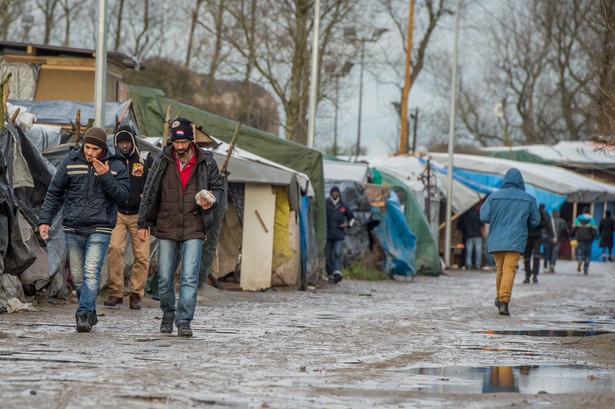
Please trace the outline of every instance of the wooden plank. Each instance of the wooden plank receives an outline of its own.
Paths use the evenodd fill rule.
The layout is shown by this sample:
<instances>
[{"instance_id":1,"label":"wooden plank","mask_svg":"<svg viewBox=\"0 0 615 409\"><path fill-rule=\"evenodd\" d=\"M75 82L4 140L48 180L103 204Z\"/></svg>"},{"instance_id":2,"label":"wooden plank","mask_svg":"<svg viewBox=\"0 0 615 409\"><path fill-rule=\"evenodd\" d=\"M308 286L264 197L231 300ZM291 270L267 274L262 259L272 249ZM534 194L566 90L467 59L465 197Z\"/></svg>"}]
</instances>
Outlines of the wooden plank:
<instances>
[{"instance_id":1,"label":"wooden plank","mask_svg":"<svg viewBox=\"0 0 615 409\"><path fill-rule=\"evenodd\" d=\"M275 205L276 195L272 191L271 186L267 184L254 184L246 183L245 188L245 201L243 230L240 287L245 291L259 291L271 287L273 254L273 243L274 237L273 233L275 214Z\"/></svg>"}]
</instances>

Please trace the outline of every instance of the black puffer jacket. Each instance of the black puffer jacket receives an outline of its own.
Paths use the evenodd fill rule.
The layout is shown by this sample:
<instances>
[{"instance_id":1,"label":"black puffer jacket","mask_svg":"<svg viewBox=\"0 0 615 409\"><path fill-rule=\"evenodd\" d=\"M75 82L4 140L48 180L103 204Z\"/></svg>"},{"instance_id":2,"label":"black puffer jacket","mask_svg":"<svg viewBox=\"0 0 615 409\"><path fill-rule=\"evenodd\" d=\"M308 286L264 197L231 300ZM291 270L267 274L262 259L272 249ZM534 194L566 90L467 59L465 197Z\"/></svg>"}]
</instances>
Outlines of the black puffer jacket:
<instances>
[{"instance_id":1,"label":"black puffer jacket","mask_svg":"<svg viewBox=\"0 0 615 409\"><path fill-rule=\"evenodd\" d=\"M119 151L117 139L117 133L114 139L116 153L115 157L125 165L130 180L128 197L126 202L119 205L118 210L121 214L133 215L138 213L142 195L146 180L153 161L151 153L139 150L135 136L131 133L126 132L132 139L133 148L128 157L123 156Z\"/></svg>"},{"instance_id":2,"label":"black puffer jacket","mask_svg":"<svg viewBox=\"0 0 615 409\"><path fill-rule=\"evenodd\" d=\"M160 207L161 195L161 191L163 176L170 166L177 166L172 156L173 148L171 145L163 151L160 155L156 157L150 171L144 188L144 192L139 211L137 222L139 228L155 227L157 220ZM197 191L205 189L210 191L215 195L216 199L214 206L207 210L201 210L205 235L213 223L213 214L212 210L216 207L222 198L223 190L221 179L218 167L211 152L200 149L194 145L196 148L196 164L190 177L191 179L196 176L197 186Z\"/></svg>"},{"instance_id":3,"label":"black puffer jacket","mask_svg":"<svg viewBox=\"0 0 615 409\"><path fill-rule=\"evenodd\" d=\"M110 233L116 224L118 204L124 204L128 198L129 180L125 167L119 160L110 155L108 149L99 160L104 163L108 161L109 171L101 176L97 174L92 164L87 162L83 153L83 147L70 152L58 167L57 171L48 189L39 218L39 224L46 224L51 225L62 204L64 230L81 235L88 235L96 232L101 233Z\"/></svg>"}]
</instances>

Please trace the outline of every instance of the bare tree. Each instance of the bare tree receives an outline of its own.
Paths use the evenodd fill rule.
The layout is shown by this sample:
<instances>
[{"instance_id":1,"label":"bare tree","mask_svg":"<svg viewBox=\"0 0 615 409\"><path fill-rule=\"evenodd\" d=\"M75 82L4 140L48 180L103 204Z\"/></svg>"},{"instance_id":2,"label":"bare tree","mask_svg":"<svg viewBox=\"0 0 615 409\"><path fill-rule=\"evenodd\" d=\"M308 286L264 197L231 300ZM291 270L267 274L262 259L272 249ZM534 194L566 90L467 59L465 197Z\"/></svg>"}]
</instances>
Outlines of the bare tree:
<instances>
[{"instance_id":1,"label":"bare tree","mask_svg":"<svg viewBox=\"0 0 615 409\"><path fill-rule=\"evenodd\" d=\"M248 6L246 1L240 1L227 8L234 21L228 39L244 60L250 61L250 67L257 71L259 76L273 91L280 101L285 113L286 121L284 125L286 138L304 144L307 140L307 108L309 99L310 41L313 25L313 2L308 0L266 0L258 3L258 8ZM354 1L346 0L326 0L321 3L320 59L327 54L327 50L335 39L341 39L341 26L352 9Z\"/></svg>"},{"instance_id":2,"label":"bare tree","mask_svg":"<svg viewBox=\"0 0 615 409\"><path fill-rule=\"evenodd\" d=\"M70 39L72 24L73 20L77 20L80 12L87 0L61 0L60 6L62 10L63 14L64 22L64 35L63 46L70 46Z\"/></svg>"},{"instance_id":3,"label":"bare tree","mask_svg":"<svg viewBox=\"0 0 615 409\"><path fill-rule=\"evenodd\" d=\"M122 37L123 29L122 31L123 25L123 17L125 2L125 0L117 0L115 8L115 34L114 45L113 50L119 50L121 45Z\"/></svg>"},{"instance_id":4,"label":"bare tree","mask_svg":"<svg viewBox=\"0 0 615 409\"><path fill-rule=\"evenodd\" d=\"M58 19L56 15L56 9L61 0L36 0L36 6L39 8L43 15L44 21L44 27L43 44L49 44L52 36L52 32Z\"/></svg>"},{"instance_id":5,"label":"bare tree","mask_svg":"<svg viewBox=\"0 0 615 409\"><path fill-rule=\"evenodd\" d=\"M23 13L24 0L0 0L0 39L6 40L11 26L17 20L22 17Z\"/></svg>"},{"instance_id":6,"label":"bare tree","mask_svg":"<svg viewBox=\"0 0 615 409\"><path fill-rule=\"evenodd\" d=\"M191 55L193 46L194 36L195 31L197 23L199 16L199 10L204 0L195 0L194 8L190 12L190 18L191 22L190 27L188 38L188 42L185 62L183 66L190 68Z\"/></svg>"}]
</instances>

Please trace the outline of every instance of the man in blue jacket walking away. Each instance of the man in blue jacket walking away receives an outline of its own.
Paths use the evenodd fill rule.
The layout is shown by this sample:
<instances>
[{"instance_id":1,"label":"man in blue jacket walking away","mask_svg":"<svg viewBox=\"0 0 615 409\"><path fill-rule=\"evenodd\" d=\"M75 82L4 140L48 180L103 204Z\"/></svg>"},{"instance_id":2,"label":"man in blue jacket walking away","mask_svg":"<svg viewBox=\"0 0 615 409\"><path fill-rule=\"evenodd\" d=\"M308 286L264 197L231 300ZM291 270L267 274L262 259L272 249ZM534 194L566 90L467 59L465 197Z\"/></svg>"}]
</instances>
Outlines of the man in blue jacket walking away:
<instances>
[{"instance_id":1,"label":"man in blue jacket walking away","mask_svg":"<svg viewBox=\"0 0 615 409\"><path fill-rule=\"evenodd\" d=\"M345 202L341 199L339 186L333 186L330 190L330 195L326 201L327 223L327 239L325 251L326 259L326 269L329 282L336 284L342 280L343 249L343 245L346 234L345 230L353 224L354 220L354 216L352 211Z\"/></svg>"},{"instance_id":2,"label":"man in blue jacket walking away","mask_svg":"<svg viewBox=\"0 0 615 409\"><path fill-rule=\"evenodd\" d=\"M528 236L528 228L535 228L540 222L540 216L536 202L533 196L525 192L525 186L523 178L519 170L511 167L506 173L502 181L501 189L491 194L481 207L480 214L481 221L490 225L488 239L488 248L496 263L496 295L495 304L501 315L510 315L508 307L511 298L515 275L520 256L524 251Z\"/></svg>"},{"instance_id":3,"label":"man in blue jacket walking away","mask_svg":"<svg viewBox=\"0 0 615 409\"><path fill-rule=\"evenodd\" d=\"M85 132L83 146L70 152L59 166L48 189L39 219L39 230L41 237L45 240L49 238L49 229L55 216L62 206L63 227L71 273L79 302L76 312L76 332L90 332L98 321L96 313L96 298L98 294L101 270L110 240L111 233L116 224L118 204L124 204L128 198L129 180L124 164L110 154L107 148L107 136L104 130L94 126Z\"/></svg>"}]
</instances>

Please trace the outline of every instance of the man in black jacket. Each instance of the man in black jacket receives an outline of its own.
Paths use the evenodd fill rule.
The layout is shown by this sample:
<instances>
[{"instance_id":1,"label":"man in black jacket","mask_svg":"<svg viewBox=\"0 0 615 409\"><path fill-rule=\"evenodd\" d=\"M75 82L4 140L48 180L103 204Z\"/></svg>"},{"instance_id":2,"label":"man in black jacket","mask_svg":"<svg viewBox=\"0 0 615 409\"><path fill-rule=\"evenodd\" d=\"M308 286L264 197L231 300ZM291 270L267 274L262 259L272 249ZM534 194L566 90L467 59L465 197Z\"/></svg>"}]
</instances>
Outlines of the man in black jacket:
<instances>
[{"instance_id":1,"label":"man in black jacket","mask_svg":"<svg viewBox=\"0 0 615 409\"><path fill-rule=\"evenodd\" d=\"M190 338L193 334L190 323L193 319L196 306L198 281L203 242L213 221L212 209L220 202L223 192L219 170L211 152L200 149L194 142L193 124L186 118L177 118L171 122L169 138L170 146L159 156L155 159L147 179L137 221L139 239L149 242L149 227L155 227L154 233L158 240L158 287L160 299L160 307L163 313L160 332L164 334L172 334L174 321L179 335ZM175 297L174 277L180 258L182 262L180 277L180 289L177 303Z\"/></svg>"},{"instance_id":2,"label":"man in black jacket","mask_svg":"<svg viewBox=\"0 0 615 409\"><path fill-rule=\"evenodd\" d=\"M107 136L103 129L95 127L86 130L83 147L70 152L58 167L47 192L39 218L39 230L41 237L46 241L49 237L49 228L62 205L63 226L70 269L79 302L76 312L76 332L89 332L98 321L96 314L96 299L99 288L100 274L109 243L111 233L116 224L118 206L123 204L127 201L129 180L124 165L109 153L106 142Z\"/></svg>"},{"instance_id":3,"label":"man in black jacket","mask_svg":"<svg viewBox=\"0 0 615 409\"><path fill-rule=\"evenodd\" d=\"M326 259L326 269L328 276L329 282L336 284L342 280L342 268L343 244L345 237L345 230L353 224L354 220L353 212L341 198L338 186L333 186L330 190L330 195L326 201L327 223L327 239L325 251Z\"/></svg>"},{"instance_id":4,"label":"man in black jacket","mask_svg":"<svg viewBox=\"0 0 615 409\"><path fill-rule=\"evenodd\" d=\"M127 243L127 235L130 237L134 259L130 280L130 287L129 308L137 310L141 308L141 301L144 295L144 290L148 275L150 250L150 242L138 240L137 229L137 219L141 198L149 170L153 161L148 152L140 152L133 129L129 126L121 125L114 136L114 142L116 149L115 157L123 162L128 172L130 181L130 187L127 201L118 206L118 218L116 226L112 233L108 251L109 291L109 297L104 306L115 306L123 303L124 291L124 255Z\"/></svg>"}]
</instances>

